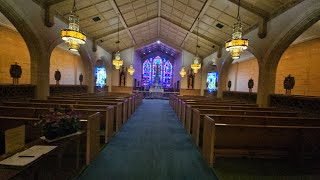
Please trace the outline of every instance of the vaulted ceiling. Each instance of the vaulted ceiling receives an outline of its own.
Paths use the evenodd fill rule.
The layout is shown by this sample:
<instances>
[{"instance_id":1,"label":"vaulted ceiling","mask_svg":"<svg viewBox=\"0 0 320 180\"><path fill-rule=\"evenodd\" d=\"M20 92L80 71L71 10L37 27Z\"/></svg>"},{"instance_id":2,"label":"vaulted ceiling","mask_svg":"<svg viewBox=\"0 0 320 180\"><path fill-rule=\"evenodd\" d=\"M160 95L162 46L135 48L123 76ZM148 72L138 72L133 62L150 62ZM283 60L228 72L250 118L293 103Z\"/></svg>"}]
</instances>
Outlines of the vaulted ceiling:
<instances>
[{"instance_id":1,"label":"vaulted ceiling","mask_svg":"<svg viewBox=\"0 0 320 180\"><path fill-rule=\"evenodd\" d=\"M77 13L80 17L80 28L91 38L96 41L99 45L107 50L115 52L117 48L116 42L118 37L118 15L119 13L120 42L119 46L120 50L132 47L141 47L156 42L158 39L176 49L184 49L195 54L198 31L198 37L200 47L199 54L202 58L209 55L219 47L223 47L225 41L231 37L233 24L235 23L237 14L237 0L76 0ZM298 3L303 0L241 0L240 14L244 32L249 31L257 26L258 22L262 19L267 20L272 18ZM51 7L55 14L67 20L69 14L72 8L73 0L49 0ZM197 20L199 18L199 27Z\"/></svg>"}]
</instances>

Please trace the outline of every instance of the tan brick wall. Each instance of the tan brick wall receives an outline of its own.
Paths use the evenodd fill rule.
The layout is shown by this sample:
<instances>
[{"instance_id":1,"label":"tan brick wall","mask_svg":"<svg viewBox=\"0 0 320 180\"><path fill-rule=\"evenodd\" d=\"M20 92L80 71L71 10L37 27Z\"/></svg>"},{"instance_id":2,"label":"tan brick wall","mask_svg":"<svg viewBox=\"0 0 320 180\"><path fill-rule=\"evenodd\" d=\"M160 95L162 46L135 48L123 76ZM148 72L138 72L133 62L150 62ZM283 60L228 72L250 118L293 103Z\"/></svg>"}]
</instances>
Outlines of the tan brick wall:
<instances>
[{"instance_id":1,"label":"tan brick wall","mask_svg":"<svg viewBox=\"0 0 320 180\"><path fill-rule=\"evenodd\" d=\"M18 82L21 84L30 84L31 80L30 63L30 57L28 49L23 39L19 33L2 26L0 26L0 36L1 40L0 47L0 84L10 83L11 85L12 81L9 73L10 65L17 61L22 68L22 75ZM62 80L61 78L60 84L79 84L78 78L80 74L84 72L84 66L80 56L78 56L60 48L55 48L52 53L50 61L50 84L55 84L54 75L54 70L59 69L62 75Z\"/></svg>"},{"instance_id":2,"label":"tan brick wall","mask_svg":"<svg viewBox=\"0 0 320 180\"><path fill-rule=\"evenodd\" d=\"M31 79L30 66L30 57L29 52L27 46L24 41L20 34L15 31L8 29L4 27L0 26L0 37L1 41L0 46L0 82L1 84L8 83L12 84L12 77L11 79L9 72L11 63L12 64L14 64L14 62L18 62L18 63L22 68L22 74L20 80L19 78L19 83L22 84L30 84Z\"/></svg>"},{"instance_id":3,"label":"tan brick wall","mask_svg":"<svg viewBox=\"0 0 320 180\"><path fill-rule=\"evenodd\" d=\"M67 51L60 48L55 48L52 53L50 60L50 84L55 84L56 82L54 78L54 74L57 69L61 72L61 77L60 84L68 84L70 85L79 84L79 82L78 78L81 72L82 73L84 74L83 69L83 64L81 60L80 56L71 53Z\"/></svg>"},{"instance_id":4,"label":"tan brick wall","mask_svg":"<svg viewBox=\"0 0 320 180\"><path fill-rule=\"evenodd\" d=\"M278 66L277 73L276 84L276 88L275 92L279 94L284 94L285 92L283 85L284 78L289 74L295 77L295 86L291 93L295 95L299 95L320 96L320 71L319 73L320 65L320 39L316 39L310 41L295 45L290 47L282 56Z\"/></svg>"},{"instance_id":5,"label":"tan brick wall","mask_svg":"<svg viewBox=\"0 0 320 180\"><path fill-rule=\"evenodd\" d=\"M254 81L254 86L252 90L253 92L257 92L259 71L258 64L257 60L254 58L243 62L237 63L232 64L228 73L228 80L232 81L231 91L238 91L247 92L249 91L248 86L248 81L251 77Z\"/></svg>"},{"instance_id":6,"label":"tan brick wall","mask_svg":"<svg viewBox=\"0 0 320 180\"><path fill-rule=\"evenodd\" d=\"M278 65L276 78L276 82L275 93L280 94L284 94L285 92L283 85L284 78L290 74L295 77L295 86L291 93L295 95L320 96L320 75L319 71L320 67L320 39L316 39L314 40L308 41L300 44L294 45L288 48L283 55ZM238 63L232 64L228 73L228 80L232 80L232 85L231 90L242 91L248 91L247 85L248 79L253 78L255 83L253 90L253 92L257 92L258 78L259 73L257 60L255 58L250 60Z\"/></svg>"}]
</instances>

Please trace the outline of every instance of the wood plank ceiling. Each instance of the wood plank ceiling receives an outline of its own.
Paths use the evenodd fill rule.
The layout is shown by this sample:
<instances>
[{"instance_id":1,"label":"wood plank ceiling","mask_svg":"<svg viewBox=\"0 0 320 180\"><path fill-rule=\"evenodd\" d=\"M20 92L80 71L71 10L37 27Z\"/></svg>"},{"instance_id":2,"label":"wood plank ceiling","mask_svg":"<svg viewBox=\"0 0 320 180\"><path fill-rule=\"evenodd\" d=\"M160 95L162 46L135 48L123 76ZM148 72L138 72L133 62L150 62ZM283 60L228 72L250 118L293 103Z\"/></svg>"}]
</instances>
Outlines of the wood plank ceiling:
<instances>
[{"instance_id":1,"label":"wood plank ceiling","mask_svg":"<svg viewBox=\"0 0 320 180\"><path fill-rule=\"evenodd\" d=\"M117 51L116 41L118 36L117 32L118 26L118 14L120 14L119 32L120 40L119 48L122 50L131 47L141 47L155 42L159 39L168 45L176 49L184 49L195 54L197 37L197 30L199 34L199 56L206 57L219 47L223 47L225 41L231 37L233 25L236 21L237 11L237 0L76 0L77 13L80 18L80 28L84 32L106 50ZM270 18L273 14L285 9L296 2L298 0L241 0L242 5L240 9L240 14L243 26L243 30L247 31L256 26L261 18ZM53 11L67 20L69 14L72 8L73 0L59 0L55 3L51 0ZM199 18L199 27L197 20Z\"/></svg>"}]
</instances>

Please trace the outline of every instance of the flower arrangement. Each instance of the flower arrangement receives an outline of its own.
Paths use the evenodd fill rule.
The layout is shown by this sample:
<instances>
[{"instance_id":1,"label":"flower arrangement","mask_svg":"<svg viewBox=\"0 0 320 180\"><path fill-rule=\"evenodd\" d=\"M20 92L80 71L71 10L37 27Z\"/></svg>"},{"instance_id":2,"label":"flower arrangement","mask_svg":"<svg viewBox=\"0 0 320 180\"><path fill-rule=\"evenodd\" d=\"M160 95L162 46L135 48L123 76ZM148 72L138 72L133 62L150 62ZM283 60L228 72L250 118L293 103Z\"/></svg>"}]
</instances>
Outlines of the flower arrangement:
<instances>
[{"instance_id":1,"label":"flower arrangement","mask_svg":"<svg viewBox=\"0 0 320 180\"><path fill-rule=\"evenodd\" d=\"M40 120L37 124L37 126L41 127L42 131L42 132L46 138L50 140L71 134L77 132L80 128L80 123L79 118L76 112L69 106L64 106L66 107L50 109L48 110L50 111L44 114L40 115Z\"/></svg>"}]
</instances>

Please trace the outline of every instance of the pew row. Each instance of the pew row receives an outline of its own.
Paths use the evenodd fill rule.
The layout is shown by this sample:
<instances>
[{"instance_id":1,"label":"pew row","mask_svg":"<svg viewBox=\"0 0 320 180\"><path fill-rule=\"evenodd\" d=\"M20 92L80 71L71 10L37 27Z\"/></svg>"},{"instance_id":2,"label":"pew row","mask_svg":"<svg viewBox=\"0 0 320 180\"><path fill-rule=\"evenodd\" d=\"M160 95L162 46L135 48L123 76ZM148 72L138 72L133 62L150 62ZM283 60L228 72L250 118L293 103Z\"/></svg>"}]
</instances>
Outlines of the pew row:
<instances>
[{"instance_id":1,"label":"pew row","mask_svg":"<svg viewBox=\"0 0 320 180\"><path fill-rule=\"evenodd\" d=\"M215 159L217 156L230 157L243 157L243 156L259 158L288 158L293 159L294 162L298 164L303 163L304 160L313 158L320 159L320 144L317 142L320 137L320 124L316 122L316 126L308 123L305 125L297 120L291 123L292 119L284 120L273 120L277 123L253 122L247 123L246 121L239 119L235 121L225 121L217 119L217 116L206 116L204 117L203 142L203 146L201 150L205 161L209 163L210 166L215 165Z\"/></svg>"}]
</instances>

